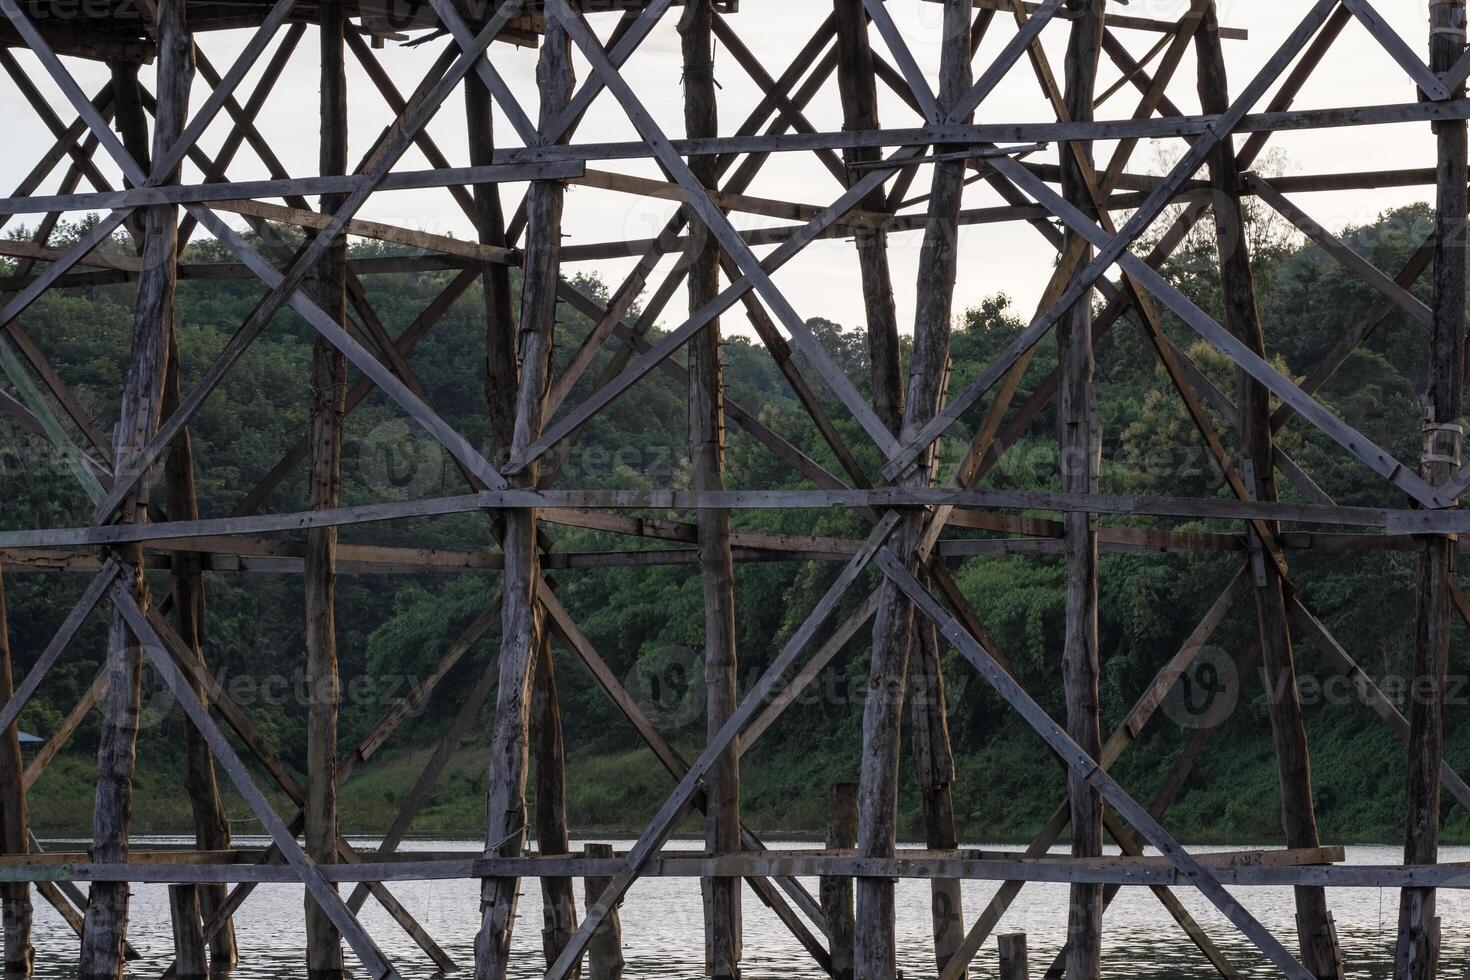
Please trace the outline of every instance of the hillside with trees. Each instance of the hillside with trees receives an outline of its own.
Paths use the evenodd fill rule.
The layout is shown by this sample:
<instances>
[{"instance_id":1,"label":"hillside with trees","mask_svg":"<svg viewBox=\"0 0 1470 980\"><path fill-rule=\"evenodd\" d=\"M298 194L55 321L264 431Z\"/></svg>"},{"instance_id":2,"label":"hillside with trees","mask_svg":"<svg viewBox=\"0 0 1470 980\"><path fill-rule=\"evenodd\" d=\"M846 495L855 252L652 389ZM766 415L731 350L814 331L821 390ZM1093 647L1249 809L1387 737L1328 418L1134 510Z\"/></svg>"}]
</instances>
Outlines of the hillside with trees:
<instances>
[{"instance_id":1,"label":"hillside with trees","mask_svg":"<svg viewBox=\"0 0 1470 980\"><path fill-rule=\"evenodd\" d=\"M612 668L632 686L658 677L649 710L677 745L695 751L702 740L700 581L688 565L555 571L560 596ZM485 607L499 587L495 574L342 575L337 616L344 691L342 742L351 745ZM225 515L305 432L311 339L305 323L283 316L248 351L192 425L202 515ZM304 652L301 580L292 574L209 572L206 658L289 764L304 769L306 704L298 695ZM1150 346L1132 325L1121 321L1097 346L1098 387L1104 438L1103 492L1222 497L1222 483ZM767 833L821 829L828 783L855 778L868 662L864 630L818 685L752 747L742 804L749 823ZM1109 554L1101 574L1104 730L1116 724L1241 565L1239 553ZM974 841L1020 838L1049 818L1066 791L1062 773L1037 739L952 651L945 658L956 765L955 806L963 838ZM1342 698L1318 652L1297 637L1323 840L1394 840L1402 834L1402 745L1356 698ZM635 828L652 815L672 785L572 655L557 650L573 826L579 830ZM1330 257L1264 221L1254 230L1261 309L1271 359L1290 376L1302 378L1380 298ZM1289 555L1302 598L1376 678L1411 674L1413 553L1383 550L1359 553L1295 551ZM1275 840L1279 832L1276 779L1263 684L1251 675L1165 823L1185 839ZM955 560L953 575L1029 690L1060 718L1063 560L1026 555ZM678 487L687 484L683 389L657 372L599 415L561 467L560 488ZM1328 406L1402 460L1417 459L1427 331L1395 312L1321 391ZM129 285L103 283L43 296L25 324L104 430L112 424L131 325ZM466 485L450 460L377 394L347 419L344 504L460 493ZM346 831L382 830L499 640L494 627L458 665L426 706L343 791ZM409 358L435 405L471 441L489 449L480 351L484 308L472 287ZM837 573L832 564L760 562L736 566L742 677L754 679ZM8 529L87 524L89 507L58 456L8 416L0 416L6 492L0 499L0 525ZM182 713L151 694L139 752L136 830L184 832ZM831 470L838 467L759 342L735 334L726 345L728 395ZM252 280L185 279L178 296L184 390L202 373L261 295ZM26 670L86 581L83 575L9 570L4 573L17 675ZM88 832L96 717L33 788L32 818L41 836ZM415 827L416 832L474 835L482 823L490 708L452 763ZM1298 419L1281 430L1281 446L1338 504L1400 504L1380 480ZM951 391L966 385L1024 326L1029 312L998 295L964 314L953 333ZM22 729L46 737L96 675L104 644L100 618L94 617L22 716ZM342 541L467 549L491 546L483 515L344 528ZM1349 244L1393 276L1432 226L1429 208L1415 205L1342 233ZM1048 407L984 483L988 488L1056 488L1056 414ZM403 330L454 276L454 270L365 276L369 296L391 334ZM1162 713L1142 735L1150 747L1124 756L1116 771L1130 791L1149 800L1193 732ZM732 423L727 480L730 487L803 488L800 475ZM1200 233L1163 271L1206 311L1221 316L1212 234ZM737 513L736 528L861 537L859 516L835 512ZM838 365L863 386L868 375L862 325L812 321ZM1177 321L1168 320L1169 336L1222 391L1234 394L1234 370ZM596 551L650 546L586 529L548 528L556 550ZM1447 760L1470 766L1465 685L1451 686ZM1211 641L1232 658L1250 641L1255 616L1242 602ZM269 498L265 511L303 510L307 496L302 466ZM564 365L589 322L564 305L557 358ZM1057 362L1049 338L1030 367L1017 406ZM918 795L911 784L901 806L901 833L920 830ZM867 441L834 400L831 414L852 447ZM1467 814L1447 806L1449 839L1470 840ZM208 242L191 245L188 262L224 261ZM954 465L969 428L945 441L945 462ZM590 393L606 353L566 403ZM240 831L253 829L243 804L228 798ZM1186 529L1238 532L1238 526L1201 520ZM378 245L357 245L355 258L384 254ZM1107 526L1169 526L1108 517ZM870 473L878 459L858 450Z\"/></svg>"}]
</instances>

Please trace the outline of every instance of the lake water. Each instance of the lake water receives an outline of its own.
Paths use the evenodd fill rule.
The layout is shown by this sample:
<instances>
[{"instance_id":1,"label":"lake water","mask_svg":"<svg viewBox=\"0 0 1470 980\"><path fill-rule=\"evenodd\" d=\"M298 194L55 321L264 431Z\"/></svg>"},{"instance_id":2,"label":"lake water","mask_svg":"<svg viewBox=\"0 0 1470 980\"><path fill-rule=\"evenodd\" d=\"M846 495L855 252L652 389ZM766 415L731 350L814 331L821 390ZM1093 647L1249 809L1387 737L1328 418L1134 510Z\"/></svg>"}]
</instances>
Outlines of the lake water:
<instances>
[{"instance_id":1,"label":"lake water","mask_svg":"<svg viewBox=\"0 0 1470 980\"><path fill-rule=\"evenodd\" d=\"M704 944L698 879L646 879L633 886L621 911L628 978L698 978ZM1133 980L1175 980L1216 975L1147 889L1127 888L1112 903L1105 918L1104 973ZM282 980L302 976L302 888L288 885L261 885L236 918L241 955L240 980ZM1346 889L1328 892L1351 978L1389 978L1398 904L1397 891ZM391 890L462 967L470 967L477 923L478 882L395 883ZM745 895L745 977L749 980L813 980L824 975L778 921L747 888ZM1028 884L1002 921L1001 932L1027 932L1033 975L1039 977L1058 951L1066 933L1067 886ZM129 977L157 977L173 958L165 887L139 884L134 893L130 940L145 958L130 965ZM933 976L927 881L905 880L898 883L900 960L907 978ZM75 975L76 939L52 908L37 897L35 937L39 978L57 980ZM1175 889L1182 901L1245 975L1267 977L1277 974L1241 935L1195 892ZM1462 976L1470 959L1470 893L1442 889L1439 900L1445 946L1440 967L1442 976ZM370 898L362 917L370 932L407 979L437 975L425 956ZM1234 893L1253 914L1294 950L1294 910L1290 888L1237 888ZM541 977L539 888L525 881L512 976ZM1398 847L1360 846L1347 848L1348 864L1394 864L1402 859ZM967 882L963 889L968 922L996 890L998 882ZM465 841L422 840L405 843L403 850L474 850ZM976 960L975 976L994 976L995 953L993 937ZM180 838L148 838L134 842L139 849L189 843ZM1470 847L1444 848L1443 862L1470 862ZM79 842L58 841L47 849L77 849ZM238 847L264 846L265 840L241 838ZM366 854L374 842L362 838L353 843ZM789 841L768 846L813 847L812 843ZM674 842L669 849L698 846ZM632 842L610 841L623 850Z\"/></svg>"}]
</instances>

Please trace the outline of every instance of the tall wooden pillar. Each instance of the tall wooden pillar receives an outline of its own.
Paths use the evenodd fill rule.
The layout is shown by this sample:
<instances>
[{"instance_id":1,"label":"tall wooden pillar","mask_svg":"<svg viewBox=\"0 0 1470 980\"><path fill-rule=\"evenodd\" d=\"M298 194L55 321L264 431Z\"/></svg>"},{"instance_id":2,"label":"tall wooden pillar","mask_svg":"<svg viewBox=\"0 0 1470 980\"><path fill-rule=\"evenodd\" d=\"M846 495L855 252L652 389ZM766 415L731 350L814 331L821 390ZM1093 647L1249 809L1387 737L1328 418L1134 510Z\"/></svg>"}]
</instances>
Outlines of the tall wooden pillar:
<instances>
[{"instance_id":1,"label":"tall wooden pillar","mask_svg":"<svg viewBox=\"0 0 1470 980\"><path fill-rule=\"evenodd\" d=\"M697 538L704 605L707 732L712 738L734 712L738 702L734 577L730 540L730 517L728 511L700 510L697 516ZM715 319L688 343L688 417L693 490L697 492L723 491L724 419L720 324ZM712 33L713 0L690 0L680 18L686 133L690 139L718 136ZM702 879L706 936L706 974L716 978L738 978L742 953L741 879L735 878ZM739 798L739 739L733 740L707 777L706 846L711 853L729 853L741 850ZM720 250L699 218L691 216L687 254L689 310L693 312L713 301L719 290ZM707 187L717 188L720 169L716 156L693 157L690 165L696 177Z\"/></svg>"},{"instance_id":2,"label":"tall wooden pillar","mask_svg":"<svg viewBox=\"0 0 1470 980\"><path fill-rule=\"evenodd\" d=\"M158 427L177 272L177 206L148 207L144 220L144 241L130 357L114 441L114 460L118 473L132 469L141 450ZM120 614L114 612L108 634L93 823L92 860L105 863L126 862L140 696L141 660L139 650ZM160 0L156 11L158 31L157 103L152 156L159 157L177 138L184 126L193 71L193 43L186 27L182 0ZM81 980L114 980L123 970L130 887L126 882L93 883L85 919L78 970ZM142 608L150 602L141 569L142 547L128 546L115 551L127 570L125 579ZM149 480L145 476L121 505L115 519L120 523L146 522ZM135 71L113 71L120 107L139 104Z\"/></svg>"},{"instance_id":3,"label":"tall wooden pillar","mask_svg":"<svg viewBox=\"0 0 1470 980\"><path fill-rule=\"evenodd\" d=\"M1312 797L1310 755L1296 680L1285 583L1274 561L1257 562L1255 589L1258 629L1268 685L1268 700L1278 764L1284 830L1289 847L1310 848L1320 845ZM1226 326L1258 355L1265 355L1263 331L1258 313L1233 140L1223 140L1209 158ZM1237 373L1242 462L1246 482L1258 501L1277 501L1278 491L1274 477L1275 455L1271 423L1272 407L1268 390L1242 371ZM1324 889L1305 887L1295 889L1298 931L1303 964L1317 977L1340 977L1342 969ZM1211 3L1195 36L1199 67L1199 89L1204 112L1222 112L1231 102L1215 7Z\"/></svg>"},{"instance_id":4,"label":"tall wooden pillar","mask_svg":"<svg viewBox=\"0 0 1470 980\"><path fill-rule=\"evenodd\" d=\"M489 764L486 857L521 855L524 849L527 819L526 790L529 755L532 685L541 645L542 625L536 593L540 575L535 510L506 510L504 533L504 591L499 685ZM559 273L564 187L558 181L535 181L527 196L527 234L517 346L520 371L516 386L511 453L526 449L541 433L550 383ZM482 882L481 925L476 940L476 980L499 980L506 975L520 883L515 878L491 878ZM569 103L574 78L569 37L557 19L548 18L538 66L541 123L545 125ZM515 487L535 487L539 467L533 464L510 478Z\"/></svg>"},{"instance_id":5,"label":"tall wooden pillar","mask_svg":"<svg viewBox=\"0 0 1470 980\"><path fill-rule=\"evenodd\" d=\"M219 790L211 751L196 726L185 719L186 764L185 787L189 797L197 849L222 852L231 848L230 829ZM201 554L177 551L172 558L171 579L175 629L202 669L205 665L204 649L206 608ZM173 520L198 520L199 514L190 433L185 427L171 445L165 460L168 513ZM233 919L228 916L210 938L210 969L217 974L230 971L239 963ZM163 397L163 417L170 415L182 401L178 341L171 325ZM195 904L206 922L225 904L229 889L224 883L178 886L198 890ZM197 696L207 705L208 693L201 684L195 686Z\"/></svg>"},{"instance_id":6,"label":"tall wooden pillar","mask_svg":"<svg viewBox=\"0 0 1470 980\"><path fill-rule=\"evenodd\" d=\"M898 324L888 256L885 228L863 228L855 237L864 297L873 400L876 414L896 434L902 423L903 399ZM837 47L837 77L846 131L875 130L880 128L875 68L868 28L868 19L860 0L833 0ZM850 166L880 159L883 151L875 146L844 149L844 161ZM882 188L875 188L860 205L871 213L881 212L887 207ZM861 177L861 173L849 172L850 183Z\"/></svg>"},{"instance_id":7,"label":"tall wooden pillar","mask_svg":"<svg viewBox=\"0 0 1470 980\"><path fill-rule=\"evenodd\" d=\"M1071 511L1065 517L1066 588L1063 669L1067 730L1071 738L1095 759L1100 753L1098 614L1098 551L1095 516ZM1092 291L1079 300L1056 327L1061 380L1059 390L1061 490L1072 493L1095 493L1100 462L1100 432L1097 419L1092 340ZM1104 17L1102 0L1069 0L1073 18L1065 64L1066 103L1074 121L1091 121ZM1096 980L1100 972L1103 887L1095 884L1073 884L1070 890L1066 975L1069 980ZM1086 858L1102 855L1102 805L1100 796L1074 769L1068 772L1073 857ZM1075 144L1061 146L1062 191L1068 201L1096 220L1096 213ZM1077 247L1075 232L1068 231L1063 250ZM1086 143L1079 148L1090 169L1092 147ZM1091 249L1084 249L1081 265L1090 260Z\"/></svg>"},{"instance_id":8,"label":"tall wooden pillar","mask_svg":"<svg viewBox=\"0 0 1470 980\"><path fill-rule=\"evenodd\" d=\"M340 697L334 610L337 535L334 527L309 529L304 567L308 698L307 752L306 853L319 864L335 863L338 824L336 792L338 716ZM336 507L340 501L342 428L346 394L345 357L319 335L314 342L311 379L310 460L311 505L315 510ZM320 172L326 176L347 172L347 98L344 53L345 10L339 0L324 0L320 8ZM343 974L341 935L310 895L305 898L308 980L338 980ZM315 300L325 313L341 324L346 318L346 238L327 248L314 275ZM329 213L339 207L345 195L323 195L322 210Z\"/></svg>"},{"instance_id":9,"label":"tall wooden pillar","mask_svg":"<svg viewBox=\"0 0 1470 980\"><path fill-rule=\"evenodd\" d=\"M24 854L29 850L27 805L18 735L18 724L13 724L0 734L0 850L7 854ZM32 910L29 884L13 883L0 890L0 900L3 904L4 975L8 978L30 977L32 973L34 956L31 938ZM3 575L0 570L0 704L11 699L14 688Z\"/></svg>"},{"instance_id":10,"label":"tall wooden pillar","mask_svg":"<svg viewBox=\"0 0 1470 980\"><path fill-rule=\"evenodd\" d=\"M1425 400L1425 451L1421 474L1435 485L1443 485L1459 465L1465 340L1467 261L1467 128L1464 120L1434 123L1438 152L1432 334ZM1456 575L1456 544L1452 538L1434 537L1421 541L1416 592L1415 675L1411 698L1404 861L1408 864L1434 864L1438 858L1440 815L1440 771L1443 758L1445 682L1451 641L1451 591ZM1396 980L1429 980L1437 975L1439 938L1435 893L1432 889L1405 889L1401 894L1394 972ZM1466 0L1431 1L1431 69L1442 74L1458 62L1466 47ZM1463 84L1453 95L1464 98Z\"/></svg>"},{"instance_id":11,"label":"tall wooden pillar","mask_svg":"<svg viewBox=\"0 0 1470 980\"><path fill-rule=\"evenodd\" d=\"M894 855L896 835L897 774L902 707L909 658L913 608L890 581L884 581L875 620L869 686L864 707L863 753L860 766L858 851L862 856L885 858ZM903 414L903 432L914 434L936 414L947 365L957 254L958 221L965 169L964 160L935 163L918 279L914 344ZM896 974L894 883L889 879L859 878L856 887L856 934L853 969L858 980L887 980ZM969 0L945 0L940 89L940 105L953 105L970 87ZM925 515L916 513L906 517L891 540L897 554L916 564ZM930 457L926 454L904 480L907 485L919 487L929 483Z\"/></svg>"}]
</instances>

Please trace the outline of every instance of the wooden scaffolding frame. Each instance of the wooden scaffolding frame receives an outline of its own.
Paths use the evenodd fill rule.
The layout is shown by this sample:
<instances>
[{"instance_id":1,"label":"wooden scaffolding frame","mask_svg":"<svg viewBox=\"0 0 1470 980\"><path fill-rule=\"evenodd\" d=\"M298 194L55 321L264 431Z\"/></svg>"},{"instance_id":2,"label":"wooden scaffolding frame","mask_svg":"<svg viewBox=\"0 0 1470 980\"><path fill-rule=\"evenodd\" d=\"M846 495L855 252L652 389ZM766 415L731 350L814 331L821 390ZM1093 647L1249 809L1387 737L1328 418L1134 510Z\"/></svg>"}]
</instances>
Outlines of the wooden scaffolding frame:
<instances>
[{"instance_id":1,"label":"wooden scaffolding frame","mask_svg":"<svg viewBox=\"0 0 1470 980\"><path fill-rule=\"evenodd\" d=\"M1466 0L1431 2L1428 62L1364 0L1311 0L1282 9L1278 49L1243 86L1227 77L1227 46L1245 32L1219 23L1215 0L1190 0L1175 20L1133 15L1101 0L933 0L932 80L883 0L840 0L784 70L774 74L742 39L734 0L433 0L388 6L371 0L142 0L63 18L52 0L0 0L0 64L55 141L0 209L0 217L42 215L33 238L0 243L17 268L0 286L0 409L52 444L94 506L90 526L0 531L4 569L90 574L89 587L17 684L0 628L0 875L7 973L30 971L30 884L77 930L84 978L117 977L127 957L128 882L168 882L179 977L234 965L233 915L258 883L305 885L309 977L340 977L344 942L373 978L399 976L357 914L373 897L440 971L461 968L386 887L397 880L475 879L483 882L474 976L506 976L522 878L541 881L547 978L621 976L616 908L640 876L700 877L704 885L706 973L740 975L743 878L823 971L842 978L896 975L895 878L931 881L936 972L959 980L1026 882L1070 884L1067 942L1054 970L1097 976L1104 909L1121 887L1149 887L1221 977L1240 972L1175 894L1198 890L1286 977L1344 975L1325 887L1402 889L1394 975L1429 980L1439 968L1435 889L1470 886L1465 868L1437 864L1441 788L1470 808L1470 786L1443 762L1443 692L1453 616L1470 617L1454 575L1470 469L1461 459L1467 257ZM1251 595L1259 629L1236 665L1268 677L1287 849L1198 855L1179 846L1162 821L1211 734L1198 731L1154 800L1140 803L1109 774L1225 618ZM675 750L561 604L547 570L694 564L704 585L709 742L692 761ZM337 574L500 570L502 591L356 746L339 752L333 590ZM740 757L870 622L873 652L859 785L834 788L833 836L823 851L770 851L739 816ZM1406 744L1409 813L1403 865L1355 868L1318 839L1292 637L1306 637ZM1068 774L1068 796L1024 853L958 850L940 652L953 647L1041 737ZM284 571L304 578L311 740L303 784L204 666L203 571ZM287 308L314 329L310 429L225 518L199 516L188 425L253 341ZM1100 553L1205 549L1238 555L1240 570L1113 733L1099 728L1097 622ZM1230 493L1214 500L1101 494L1092 350L1120 320L1135 325L1155 352ZM676 786L630 851L569 853L553 642L573 654L652 750ZM1302 549L1417 553L1416 671L1432 688L1404 717L1294 591L1288 556ZM1246 198L1268 205L1382 297L1300 383L1268 361L1241 216ZM1057 266L1034 319L969 385L950 392L949 340L962 227L1025 221L1057 251ZM988 554L1063 555L1067 568L1064 720L1043 712L950 575L951 561ZM598 492L555 486L567 456L596 414L655 372L688 386L692 487ZM20 319L47 290L136 281L138 305L117 430L107 439ZM360 854L337 832L336 789L379 749L498 620L502 639L374 854ZM1399 311L1431 332L1422 460L1398 461L1313 397L1356 348ZM187 713L196 850L161 854L127 846L141 655ZM468 487L459 496L341 506L342 419L377 391L448 451ZM871 398L839 367L772 277L814 240L853 239L867 320ZM409 366L412 350L477 279L484 295L486 395L494 458L446 423ZM837 577L744 697L736 690L735 562L831 562ZM1291 193L1433 184L1436 227L1392 278L1315 222ZM1370 125L1432 125L1438 156L1432 169L1269 178L1252 170L1273 133ZM484 852L402 856L395 853L445 765L494 694ZM93 845L86 854L45 854L26 823L25 793L94 706L103 707ZM838 465L833 472L724 393L720 322L739 305ZM183 278L258 280L265 294L193 388L181 391L173 325L174 290ZM283 67L312 28L321 39L320 173L292 177L255 124ZM23 763L16 740L18 714L90 615L110 618L105 668L40 756ZM1296 98L1343 31L1356 21L1399 65L1415 99L1353 108L1298 108ZM1275 441L1298 415L1403 495L1397 506L1339 506ZM563 244L569 184L682 204L654 239ZM499 548L458 552L336 542L341 526L483 513ZM659 25L678 21L685 129L672 137L622 72ZM979 485L1054 399L1064 472L1055 492L988 491ZM477 231L468 241L357 218L375 192L445 187ZM1216 321L1158 272L1206 215L1214 219L1224 315ZM369 301L364 276L408 270L452 270L448 286L400 336L391 337ZM727 490L722 476L727 418L809 482L805 490ZM872 525L863 540L732 531L733 511L848 508ZM773 154L811 154L839 185L828 204L753 196L752 181ZM359 163L347 158L345 61L351 53L395 118ZM887 242L899 234L923 238L911 358L903 366ZM905 706L924 809L925 848L896 848L895 808ZM423 31L446 36L428 74L405 95L373 48ZM976 122L1002 80L1031 71L1052 111L1039 121ZM1237 396L1220 391L1163 331L1161 306L1238 368ZM720 122L712 54L718 44L762 95L737 128ZM1273 936L1234 894L1258 885L1295 886L1297 937ZM271 836L269 849L232 847L214 770L221 769ZM538 106L523 107L492 56L494 41L538 47ZM550 525L582 526L664 544L621 552L551 551ZM451 162L425 127L463 88L470 159ZM605 301L562 274L564 264L614 258L638 260ZM1105 514L1240 522L1235 533L1102 527ZM1184 155L1163 177L1129 171L1133 150L1147 139L1180 139ZM559 302L594 323L563 372L552 367ZM301 463L309 466L310 510L258 514L271 492ZM936 443L984 403L981 421L953 473L939 484ZM638 139L582 143L575 132L588 111L620 113ZM706 814L707 854L668 854L662 847L691 808ZM241 54L221 73L204 54L208 30L250 30ZM1020 380L1053 330L1059 365L1024 399ZM1183 112L1168 95L1192 50L1201 111ZM217 239L231 262L181 262L185 244L200 230ZM348 235L412 247L404 257L349 259ZM71 58L106 62L111 80L91 96L72 75ZM101 215L66 249L50 243L64 213ZM965 915L960 882L1004 882L985 909ZM248 146L271 176L232 181L230 163ZM813 121L808 108L835 81L843 118ZM664 181L597 169L619 159L656 162ZM962 208L971 181L994 189L1003 207ZM1007 936L1002 968L1025 975L1025 944ZM879 91L895 95L912 118L884 126ZM603 352L612 354L587 399L568 401ZM844 432L861 431L883 462L868 469ZM1140 96L1131 114L1098 118L1130 86ZM265 773L295 810L275 810L253 773ZM133 237L135 258L96 251L119 233ZM147 569L169 570L169 595L150 595ZM837 616L875 569L877 584L845 619ZM1041 41L1066 34L1065 63L1056 67ZM732 212L786 223L742 232ZM272 235L268 221L303 229L299 245ZM1431 303L1409 290L1432 267ZM512 210L500 184L530 182ZM77 114L70 122L51 107L47 85ZM1072 856L1047 856L1070 824ZM1098 92L1102 58L1123 78ZM534 851L526 799L535 759ZM1163 233L1146 255L1137 244L1163 218ZM1311 502L1281 502L1278 478ZM415 148L430 169L398 167ZM588 879L581 914L570 879ZM668 313L683 284L688 314Z\"/></svg>"}]
</instances>

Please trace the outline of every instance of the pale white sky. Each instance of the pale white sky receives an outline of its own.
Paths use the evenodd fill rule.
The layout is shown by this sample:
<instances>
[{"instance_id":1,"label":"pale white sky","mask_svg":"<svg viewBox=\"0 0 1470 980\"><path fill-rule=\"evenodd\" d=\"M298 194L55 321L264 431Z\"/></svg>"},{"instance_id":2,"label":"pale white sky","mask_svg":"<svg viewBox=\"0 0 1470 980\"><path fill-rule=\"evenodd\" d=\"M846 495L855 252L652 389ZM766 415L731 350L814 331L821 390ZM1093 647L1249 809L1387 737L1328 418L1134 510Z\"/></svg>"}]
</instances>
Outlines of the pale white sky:
<instances>
[{"instance_id":1,"label":"pale white sky","mask_svg":"<svg viewBox=\"0 0 1470 980\"><path fill-rule=\"evenodd\" d=\"M1054 254L1029 225L975 226L962 231L956 312L999 290L1009 293L1023 312L1030 313L1047 278ZM1434 140L1427 124L1286 133L1272 139L1291 174L1431 166ZM1352 23L1297 100L1298 108L1410 102L1416 97L1412 83L1360 24ZM258 122L277 153L295 176L317 172L317 78L315 37L308 32ZM851 327L863 323L860 283L850 241L817 241L775 276L801 315L829 317ZM824 0L741 0L741 12L731 19L772 76L781 72L831 8ZM579 244L651 236L676 205L582 187L567 196L566 241ZM1233 89L1239 90L1275 51L1311 5L1303 0L1220 0L1222 23L1250 29L1249 41L1226 41ZM624 73L668 135L682 135L679 42L670 17L631 60ZM359 216L469 238L471 226L445 190L378 193ZM827 204L841 192L834 178L810 154L774 154L748 193L816 204ZM0 86L0 111L6 120L7 152L0 156L0 183L8 194L52 139L11 86ZM1384 209L1429 195L1428 187L1378 192L1300 195L1298 204L1329 229L1367 221ZM1023 58L977 114L983 122L1019 122L1051 119L1029 65ZM931 81L937 69L940 6L927 0L891 0L889 7ZM354 163L391 117L371 83L348 57ZM760 96L728 50L716 55L722 134L734 131ZM891 238L893 272L904 330L911 328L920 234ZM635 131L614 99L604 92L576 134L579 142L634 139ZM497 44L492 51L496 63L534 119L534 51ZM1427 51L1427 3L1379 0L1378 9L1415 51ZM454 94L429 129L454 165L467 164L462 97ZM405 93L416 86L442 41L413 51L391 46L378 52ZM248 37L236 33L203 35L204 51L223 72ZM835 84L829 84L807 113L820 131L842 127ZM1140 145L1131 169L1155 172L1184 145L1176 141ZM1188 6L1187 0L1134 0L1120 14L1176 19ZM1170 97L1185 111L1197 111L1192 54L1179 72ZM1010 19L998 16L976 62L982 71L1015 31ZM884 126L913 126L920 121L881 85ZM19 56L66 120L73 118L61 96L28 53ZM239 153L230 175L237 180L270 176L248 148ZM1131 116L1138 96L1130 86L1100 110L1100 119ZM68 61L86 91L95 92L105 80L105 67ZM1059 72L1068 33L1060 20L1043 35ZM596 272L613 285L632 260L580 265L566 270ZM1137 57L1153 46L1158 34L1122 30L1122 38ZM991 190L975 186L965 199L967 208L999 202ZM634 161L597 165L658 178L653 166ZM223 116L203 141L212 150L227 132ZM428 163L413 149L396 169L423 169ZM523 188L504 187L508 214ZM1104 58L1103 86L1110 85L1118 74ZM614 20L602 15L593 24L604 36ZM498 135L513 146L513 130L502 124ZM241 90L247 94L259 80L259 66ZM1055 161L1055 146L1033 159ZM915 194L927 186L927 171L915 183ZM780 224L740 215L737 222ZM678 319L675 307L663 319L672 325ZM887 53L875 31L874 49ZM579 79L589 73L579 58ZM732 315L726 329L741 328Z\"/></svg>"}]
</instances>

